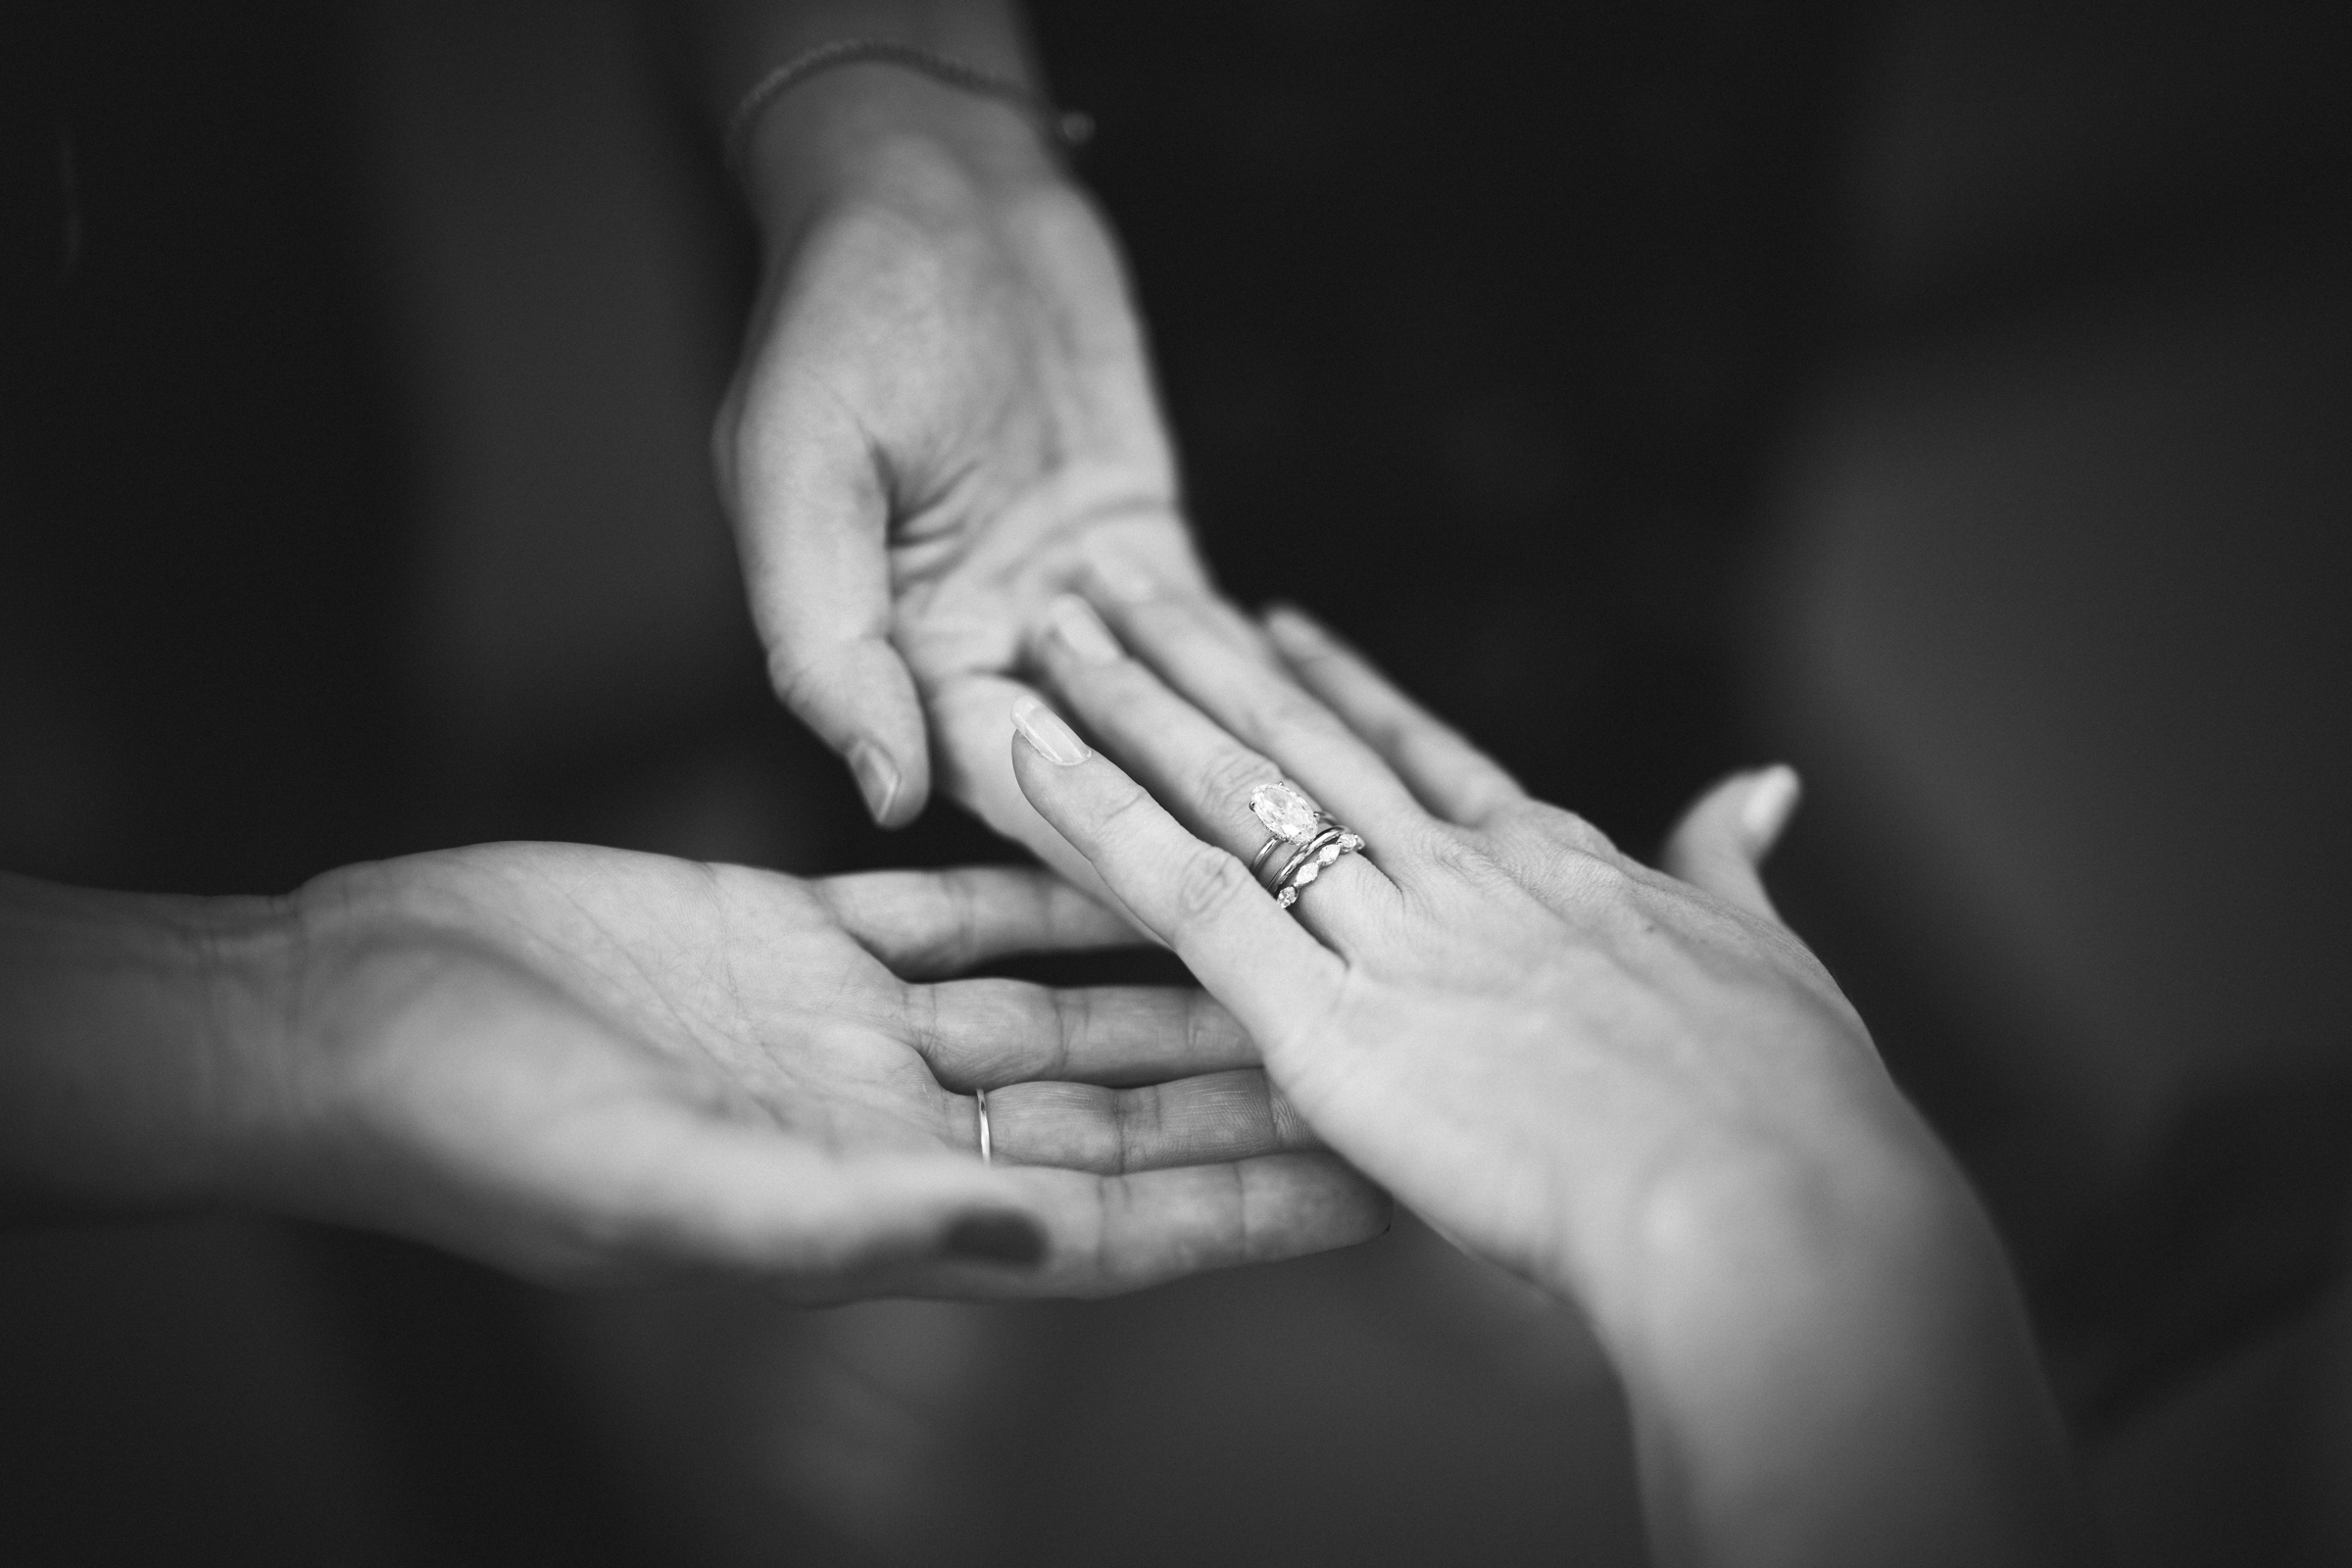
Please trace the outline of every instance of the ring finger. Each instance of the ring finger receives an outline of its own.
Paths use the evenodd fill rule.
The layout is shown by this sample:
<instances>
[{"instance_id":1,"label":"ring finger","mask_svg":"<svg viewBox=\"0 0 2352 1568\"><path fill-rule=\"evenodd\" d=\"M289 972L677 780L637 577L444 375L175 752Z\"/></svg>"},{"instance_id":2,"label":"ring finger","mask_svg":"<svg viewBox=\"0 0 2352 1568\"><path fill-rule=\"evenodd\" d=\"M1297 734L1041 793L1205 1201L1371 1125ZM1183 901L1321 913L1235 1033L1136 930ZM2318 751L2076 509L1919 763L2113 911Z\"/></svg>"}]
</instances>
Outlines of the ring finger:
<instances>
[{"instance_id":1,"label":"ring finger","mask_svg":"<svg viewBox=\"0 0 2352 1568\"><path fill-rule=\"evenodd\" d=\"M1272 886L1297 852L1273 838L1250 808L1256 787L1281 780L1284 771L1264 755L1239 742L1123 651L1086 602L1066 595L1048 608L1045 634L1037 640L1037 657L1066 704L1110 753L1194 833L1250 864L1262 886ZM1294 910L1319 935L1345 951L1369 922L1385 914L1397 897L1393 882L1359 855L1345 854L1316 874L1323 886L1299 889Z\"/></svg>"},{"instance_id":2,"label":"ring finger","mask_svg":"<svg viewBox=\"0 0 2352 1568\"><path fill-rule=\"evenodd\" d=\"M1321 1149L1321 1143L1259 1069L1251 1068L1123 1089L1083 1083L1041 1080L1009 1084L988 1090L991 1154L1000 1163L1054 1166L1110 1175ZM978 1104L971 1101L972 1129L967 1147L977 1148Z\"/></svg>"},{"instance_id":3,"label":"ring finger","mask_svg":"<svg viewBox=\"0 0 2352 1568\"><path fill-rule=\"evenodd\" d=\"M1378 752L1282 669L1273 667L1233 646L1193 604L1164 598L1123 602L1110 610L1119 641L1174 693L1238 741L1262 751L1379 848L1395 880L1409 886L1413 863L1438 825Z\"/></svg>"}]
</instances>

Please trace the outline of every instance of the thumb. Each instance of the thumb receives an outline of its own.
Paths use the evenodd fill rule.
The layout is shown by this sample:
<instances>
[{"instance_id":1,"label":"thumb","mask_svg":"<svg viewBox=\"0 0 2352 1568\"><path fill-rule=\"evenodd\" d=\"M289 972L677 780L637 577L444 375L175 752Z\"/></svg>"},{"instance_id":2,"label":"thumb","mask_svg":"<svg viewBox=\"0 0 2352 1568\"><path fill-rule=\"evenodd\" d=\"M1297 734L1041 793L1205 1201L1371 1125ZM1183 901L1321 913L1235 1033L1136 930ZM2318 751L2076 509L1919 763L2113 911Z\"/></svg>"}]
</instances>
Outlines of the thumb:
<instances>
[{"instance_id":1,"label":"thumb","mask_svg":"<svg viewBox=\"0 0 2352 1568\"><path fill-rule=\"evenodd\" d=\"M903 826L920 812L929 792L929 769L922 713L912 674L891 638L893 609L888 555L889 499L874 450L838 402L786 392L771 404L753 398L732 425L732 463L722 434L720 471L730 486L754 617L765 650L770 682L785 705L850 765L870 813L884 827Z\"/></svg>"},{"instance_id":2,"label":"thumb","mask_svg":"<svg viewBox=\"0 0 2352 1568\"><path fill-rule=\"evenodd\" d=\"M1784 763L1735 775L1714 786L1691 806L1670 835L1663 856L1663 867L1672 875L1735 905L1776 921L1780 918L1761 883L1759 869L1792 813L1801 790L1796 773Z\"/></svg>"}]
</instances>

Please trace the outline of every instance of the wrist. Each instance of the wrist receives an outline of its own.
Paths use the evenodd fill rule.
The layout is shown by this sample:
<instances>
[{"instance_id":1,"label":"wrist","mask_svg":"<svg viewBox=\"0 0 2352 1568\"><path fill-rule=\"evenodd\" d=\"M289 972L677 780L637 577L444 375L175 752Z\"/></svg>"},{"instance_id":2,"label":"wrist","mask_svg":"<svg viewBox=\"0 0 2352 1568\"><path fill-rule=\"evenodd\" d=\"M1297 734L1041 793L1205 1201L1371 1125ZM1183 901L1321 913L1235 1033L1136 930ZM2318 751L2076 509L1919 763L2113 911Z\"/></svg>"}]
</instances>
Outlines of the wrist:
<instances>
[{"instance_id":1,"label":"wrist","mask_svg":"<svg viewBox=\"0 0 2352 1568\"><path fill-rule=\"evenodd\" d=\"M1065 172L1046 134L1018 106L882 62L857 62L838 67L798 84L762 111L744 141L743 183L754 218L771 246L802 227L813 212L840 201L922 207L970 197L1066 183Z\"/></svg>"},{"instance_id":2,"label":"wrist","mask_svg":"<svg viewBox=\"0 0 2352 1568\"><path fill-rule=\"evenodd\" d=\"M1892 1148L1819 1157L1760 1156L1663 1199L1649 1221L1642 1268L1595 1320L1629 1396L1656 1526L1671 1537L1669 1557L1765 1562L2058 1561L2072 1525L2063 1436L2001 1249L1982 1208L1940 1152L1897 1138Z\"/></svg>"},{"instance_id":3,"label":"wrist","mask_svg":"<svg viewBox=\"0 0 2352 1568\"><path fill-rule=\"evenodd\" d=\"M295 944L285 903L277 900L178 898L103 893L9 878L0 883L0 1003L8 1033L0 1076L0 1176L13 1206L33 1213L162 1212L244 1200L241 1173L283 1118L286 1050L282 1023Z\"/></svg>"}]
</instances>

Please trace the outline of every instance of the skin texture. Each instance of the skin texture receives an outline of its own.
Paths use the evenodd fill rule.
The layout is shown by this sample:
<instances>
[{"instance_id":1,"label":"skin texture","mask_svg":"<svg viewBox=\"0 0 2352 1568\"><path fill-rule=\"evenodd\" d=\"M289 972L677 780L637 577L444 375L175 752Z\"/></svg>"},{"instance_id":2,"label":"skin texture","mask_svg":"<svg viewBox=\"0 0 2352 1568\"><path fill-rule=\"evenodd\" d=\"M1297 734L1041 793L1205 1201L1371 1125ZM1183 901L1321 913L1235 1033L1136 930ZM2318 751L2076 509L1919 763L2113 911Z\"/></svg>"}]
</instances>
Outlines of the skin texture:
<instances>
[{"instance_id":1,"label":"skin texture","mask_svg":"<svg viewBox=\"0 0 2352 1568\"><path fill-rule=\"evenodd\" d=\"M1002 869L859 875L820 881L578 846L492 845L341 869L272 903L134 902L10 881L0 990L11 1022L9 1188L72 1209L225 1204L364 1225L417 1238L538 1279L577 1284L702 1273L754 1280L804 1301L891 1294L972 1296L1098 1294L1360 1240L1386 1227L1387 1200L1318 1147L1254 1067L1254 1049L1222 1008L1197 992L1136 987L1058 991L1002 979L940 980L1005 952L1075 950L1131 942L1126 926L1045 873ZM996 1165L978 1161L975 1089L990 1088Z\"/></svg>"},{"instance_id":2,"label":"skin texture","mask_svg":"<svg viewBox=\"0 0 2352 1568\"><path fill-rule=\"evenodd\" d=\"M1100 752L1040 704L1015 709L1014 763L1024 788L1143 925L1167 941L1259 1041L1270 1077L1322 1138L1469 1250L1541 1284L1590 1315L1628 1388L1654 1541L1666 1561L1761 1563L2058 1561L2072 1548L2062 1446L1998 1247L1965 1184L1886 1075L1859 1017L1766 900L1754 866L1794 801L1786 768L1734 777L1701 800L1675 837L1666 873L1635 863L1575 814L1542 804L1302 616L1278 613L1266 628L1289 668L1277 675L1185 601L1107 597L1109 627L1076 597L1052 605L1033 643L1037 667ZM1286 775L1370 842L1366 856L1343 858L1285 913L1244 867L1266 836L1246 808L1252 785Z\"/></svg>"}]
</instances>

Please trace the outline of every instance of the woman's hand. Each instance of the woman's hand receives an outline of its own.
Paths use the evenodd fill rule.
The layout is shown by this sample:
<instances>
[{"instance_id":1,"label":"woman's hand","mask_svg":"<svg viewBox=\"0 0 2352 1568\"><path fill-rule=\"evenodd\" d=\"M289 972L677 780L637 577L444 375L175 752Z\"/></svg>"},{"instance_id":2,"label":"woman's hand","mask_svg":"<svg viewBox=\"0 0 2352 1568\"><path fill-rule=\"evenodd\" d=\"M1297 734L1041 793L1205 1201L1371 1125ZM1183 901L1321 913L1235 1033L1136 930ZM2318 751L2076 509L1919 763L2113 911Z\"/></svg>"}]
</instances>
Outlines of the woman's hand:
<instances>
[{"instance_id":1,"label":"woman's hand","mask_svg":"<svg viewBox=\"0 0 2352 1568\"><path fill-rule=\"evenodd\" d=\"M1826 972L1775 917L1753 868L1794 797L1786 769L1735 778L1701 801L1675 840L1672 877L1635 863L1574 814L1544 805L1298 615L1268 623L1294 677L1270 676L1215 625L1176 601L1112 607L1115 637L1082 600L1054 604L1035 657L1066 708L1128 770L1090 751L1048 709L1015 709L1014 763L1023 788L1144 925L1169 942L1258 1041L1270 1077L1324 1139L1468 1249L1544 1285L1590 1313L1633 1401L1653 1526L1666 1556L1714 1561L2039 1561L2063 1513L2053 1422L1996 1245L1965 1186L1886 1076L1858 1018ZM1339 858L1285 913L1245 866L1268 837L1248 807L1254 786L1287 776L1366 840L1366 854Z\"/></svg>"},{"instance_id":2,"label":"woman's hand","mask_svg":"<svg viewBox=\"0 0 2352 1568\"><path fill-rule=\"evenodd\" d=\"M1012 780L1001 734L1024 624L1088 568L1165 593L1208 593L1179 509L1173 459L1152 387L1145 338L1106 224L1016 110L893 66L842 66L798 86L764 112L751 145L746 183L763 235L764 272L738 374L718 417L714 444L720 484L737 531L775 690L852 766L875 819L893 827L912 819L937 779L994 826L1091 883L1093 873L1037 820Z\"/></svg>"},{"instance_id":3,"label":"woman's hand","mask_svg":"<svg viewBox=\"0 0 2352 1568\"><path fill-rule=\"evenodd\" d=\"M1133 940L1121 922L1044 871L884 872L820 880L578 846L514 844L414 857L331 872L278 906L209 923L178 917L206 963L205 1008L159 997L158 1018L213 1017L208 1038L172 1052L136 1039L122 1014L71 1041L72 1012L53 988L11 1011L25 1043L53 1040L47 1081L82 1076L35 1137L111 1109L113 1129L150 1128L54 1188L137 1188L131 1169L169 1150L186 1179L136 1196L216 1201L386 1229L557 1282L709 1272L767 1282L804 1300L881 1295L1091 1294L1358 1241L1386 1226L1386 1200L1313 1143L1267 1089L1252 1047L1223 1008L1197 992L1150 988L1055 990L1002 979L935 980L1006 953L1098 948ZM125 965L87 932L69 946L101 974L110 1005L131 1000ZM975 1090L988 1090L996 1164L980 1163Z\"/></svg>"}]
</instances>

